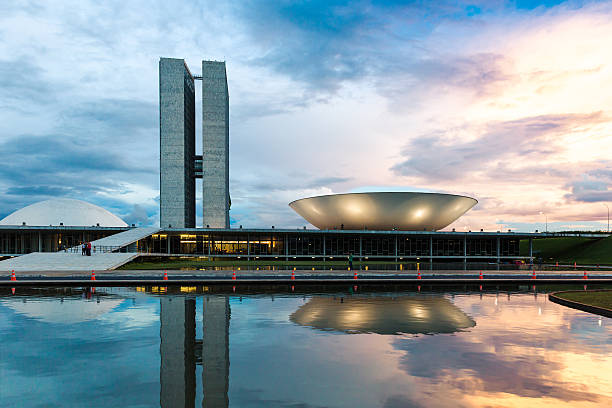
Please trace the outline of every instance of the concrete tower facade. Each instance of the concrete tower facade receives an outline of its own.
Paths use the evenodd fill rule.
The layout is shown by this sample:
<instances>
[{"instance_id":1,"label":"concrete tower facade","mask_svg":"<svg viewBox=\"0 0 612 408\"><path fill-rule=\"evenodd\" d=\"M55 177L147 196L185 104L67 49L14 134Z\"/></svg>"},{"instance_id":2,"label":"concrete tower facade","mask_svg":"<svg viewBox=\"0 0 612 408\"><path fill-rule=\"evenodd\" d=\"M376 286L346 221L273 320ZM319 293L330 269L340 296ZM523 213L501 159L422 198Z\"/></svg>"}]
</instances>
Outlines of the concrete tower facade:
<instances>
[{"instance_id":1,"label":"concrete tower facade","mask_svg":"<svg viewBox=\"0 0 612 408\"><path fill-rule=\"evenodd\" d=\"M160 227L165 228L195 228L195 175L194 171L195 155L195 94L194 79L183 59L161 58L159 62L160 131Z\"/></svg>"},{"instance_id":2,"label":"concrete tower facade","mask_svg":"<svg viewBox=\"0 0 612 408\"><path fill-rule=\"evenodd\" d=\"M229 209L230 205L229 184L229 97L225 62L209 61L202 61L202 125L203 147L202 161L203 193L203 225L212 228L229 228Z\"/></svg>"}]
</instances>

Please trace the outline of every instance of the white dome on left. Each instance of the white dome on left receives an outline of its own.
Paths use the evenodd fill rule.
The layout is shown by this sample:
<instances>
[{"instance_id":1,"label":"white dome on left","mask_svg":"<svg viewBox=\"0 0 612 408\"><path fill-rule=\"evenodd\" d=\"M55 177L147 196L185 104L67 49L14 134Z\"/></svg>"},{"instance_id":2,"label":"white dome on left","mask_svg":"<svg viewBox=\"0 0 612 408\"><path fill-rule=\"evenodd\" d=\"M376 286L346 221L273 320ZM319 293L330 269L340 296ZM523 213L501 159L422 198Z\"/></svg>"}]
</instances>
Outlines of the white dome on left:
<instances>
[{"instance_id":1,"label":"white dome on left","mask_svg":"<svg viewBox=\"0 0 612 408\"><path fill-rule=\"evenodd\" d=\"M120 218L103 208L84 201L73 199L62 198L43 201L29 205L12 213L0 221L0 225L12 225L21 226L24 222L29 226L59 226L61 222L65 226L92 226L111 227L125 227L128 225Z\"/></svg>"}]
</instances>

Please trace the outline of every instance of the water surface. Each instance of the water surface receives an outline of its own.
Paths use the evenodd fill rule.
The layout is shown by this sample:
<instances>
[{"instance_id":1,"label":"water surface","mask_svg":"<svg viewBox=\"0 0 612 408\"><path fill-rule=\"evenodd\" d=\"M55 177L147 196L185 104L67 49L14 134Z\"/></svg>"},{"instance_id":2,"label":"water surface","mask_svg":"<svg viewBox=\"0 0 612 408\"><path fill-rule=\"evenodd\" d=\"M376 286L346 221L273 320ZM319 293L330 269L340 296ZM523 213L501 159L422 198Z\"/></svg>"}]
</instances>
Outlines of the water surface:
<instances>
[{"instance_id":1,"label":"water surface","mask_svg":"<svg viewBox=\"0 0 612 408\"><path fill-rule=\"evenodd\" d=\"M428 293L351 290L328 293L269 293L261 294L211 293L211 288L97 288L94 294L88 289L18 289L14 296L4 288L0 294L0 406L107 407L111 406L296 407L432 407L529 406L579 407L612 406L612 320L550 303L544 293L514 292L465 293L456 291Z\"/></svg>"}]
</instances>

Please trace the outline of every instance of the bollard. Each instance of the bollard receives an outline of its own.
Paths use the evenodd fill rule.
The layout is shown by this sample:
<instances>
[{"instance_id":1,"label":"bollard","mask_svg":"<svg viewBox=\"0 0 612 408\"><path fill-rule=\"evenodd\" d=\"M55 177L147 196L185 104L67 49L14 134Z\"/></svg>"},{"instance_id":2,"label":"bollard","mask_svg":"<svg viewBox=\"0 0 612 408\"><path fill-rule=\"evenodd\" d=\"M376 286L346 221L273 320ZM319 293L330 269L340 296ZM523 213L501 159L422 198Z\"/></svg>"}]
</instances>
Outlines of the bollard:
<instances>
[{"instance_id":1,"label":"bollard","mask_svg":"<svg viewBox=\"0 0 612 408\"><path fill-rule=\"evenodd\" d=\"M167 271L164 271L163 280L166 280L167 282L168 278Z\"/></svg>"},{"instance_id":2,"label":"bollard","mask_svg":"<svg viewBox=\"0 0 612 408\"><path fill-rule=\"evenodd\" d=\"M12 271L11 277L10 279L11 281L15 281L17 280L13 269Z\"/></svg>"},{"instance_id":3,"label":"bollard","mask_svg":"<svg viewBox=\"0 0 612 408\"><path fill-rule=\"evenodd\" d=\"M584 271L583 279L586 280L588 279L587 271Z\"/></svg>"},{"instance_id":4,"label":"bollard","mask_svg":"<svg viewBox=\"0 0 612 408\"><path fill-rule=\"evenodd\" d=\"M91 276L90 280L94 281L96 280L94 270L92 270Z\"/></svg>"}]
</instances>

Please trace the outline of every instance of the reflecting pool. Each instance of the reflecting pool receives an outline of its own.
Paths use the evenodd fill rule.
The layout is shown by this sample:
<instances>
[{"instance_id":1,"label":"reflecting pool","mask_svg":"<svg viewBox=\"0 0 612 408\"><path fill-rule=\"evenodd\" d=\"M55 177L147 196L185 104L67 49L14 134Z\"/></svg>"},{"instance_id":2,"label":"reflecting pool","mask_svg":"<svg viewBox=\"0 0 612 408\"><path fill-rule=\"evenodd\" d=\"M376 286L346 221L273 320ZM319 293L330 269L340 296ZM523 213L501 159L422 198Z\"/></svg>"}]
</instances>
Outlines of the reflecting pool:
<instances>
[{"instance_id":1,"label":"reflecting pool","mask_svg":"<svg viewBox=\"0 0 612 408\"><path fill-rule=\"evenodd\" d=\"M361 287L297 293L262 290L242 294L205 287L139 287L131 288L76 288L18 289L13 296L10 289L0 288L0 407L56 406L67 407L161 406L168 407L458 407L505 406L612 407L612 320L554 304L541 292L526 290L475 292L452 290L444 292L414 292L407 290L371 290Z\"/></svg>"}]
</instances>

